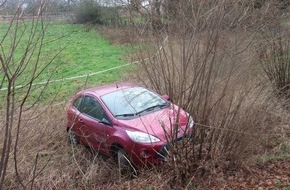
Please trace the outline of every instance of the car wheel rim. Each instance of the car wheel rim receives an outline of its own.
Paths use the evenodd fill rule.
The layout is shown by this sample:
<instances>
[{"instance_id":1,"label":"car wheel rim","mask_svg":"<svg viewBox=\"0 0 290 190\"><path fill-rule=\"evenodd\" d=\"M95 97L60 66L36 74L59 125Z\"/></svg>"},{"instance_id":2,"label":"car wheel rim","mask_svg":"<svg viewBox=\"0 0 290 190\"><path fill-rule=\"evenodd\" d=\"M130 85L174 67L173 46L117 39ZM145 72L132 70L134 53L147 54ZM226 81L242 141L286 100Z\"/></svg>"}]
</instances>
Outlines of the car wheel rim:
<instances>
[{"instance_id":1,"label":"car wheel rim","mask_svg":"<svg viewBox=\"0 0 290 190\"><path fill-rule=\"evenodd\" d=\"M125 156L123 152L124 151L118 151L118 160L119 164L123 164L123 166L126 162L125 161Z\"/></svg>"},{"instance_id":2,"label":"car wheel rim","mask_svg":"<svg viewBox=\"0 0 290 190\"><path fill-rule=\"evenodd\" d=\"M125 154L123 150L119 150L117 154L118 154L118 164L121 171L123 171L129 168L129 161Z\"/></svg>"},{"instance_id":3,"label":"car wheel rim","mask_svg":"<svg viewBox=\"0 0 290 190\"><path fill-rule=\"evenodd\" d=\"M123 150L119 150L117 153L119 169L120 175L124 175L130 177L132 177L137 176L137 172L135 168L131 163L127 156L126 155L125 151Z\"/></svg>"},{"instance_id":4,"label":"car wheel rim","mask_svg":"<svg viewBox=\"0 0 290 190\"><path fill-rule=\"evenodd\" d=\"M69 137L71 144L76 145L78 144L78 141L75 133L70 130L69 133Z\"/></svg>"}]
</instances>

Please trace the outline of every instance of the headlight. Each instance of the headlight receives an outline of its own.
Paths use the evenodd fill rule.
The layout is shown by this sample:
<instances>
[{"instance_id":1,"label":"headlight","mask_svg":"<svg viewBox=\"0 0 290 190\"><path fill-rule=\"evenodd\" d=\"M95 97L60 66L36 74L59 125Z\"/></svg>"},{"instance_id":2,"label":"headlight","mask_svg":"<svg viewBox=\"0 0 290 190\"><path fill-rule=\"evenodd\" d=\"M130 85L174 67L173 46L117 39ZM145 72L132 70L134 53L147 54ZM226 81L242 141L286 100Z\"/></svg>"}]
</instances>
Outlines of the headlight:
<instances>
[{"instance_id":1,"label":"headlight","mask_svg":"<svg viewBox=\"0 0 290 190\"><path fill-rule=\"evenodd\" d=\"M191 129L194 125L194 121L192 117L192 115L191 117L188 113L189 118L188 121L188 125Z\"/></svg>"},{"instance_id":2,"label":"headlight","mask_svg":"<svg viewBox=\"0 0 290 190\"><path fill-rule=\"evenodd\" d=\"M136 131L134 132L130 131L126 131L126 132L131 139L135 142L144 143L149 143L158 142L161 140L159 139L158 138L148 134L141 132Z\"/></svg>"}]
</instances>

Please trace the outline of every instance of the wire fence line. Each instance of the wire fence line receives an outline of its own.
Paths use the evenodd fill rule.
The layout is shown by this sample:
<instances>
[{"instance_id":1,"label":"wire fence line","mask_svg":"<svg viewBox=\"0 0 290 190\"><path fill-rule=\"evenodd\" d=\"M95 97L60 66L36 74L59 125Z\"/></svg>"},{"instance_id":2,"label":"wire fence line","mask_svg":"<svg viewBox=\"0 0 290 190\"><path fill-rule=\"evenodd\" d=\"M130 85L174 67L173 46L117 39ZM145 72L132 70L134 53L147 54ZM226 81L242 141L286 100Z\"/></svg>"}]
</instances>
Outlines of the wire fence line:
<instances>
[{"instance_id":1,"label":"wire fence line","mask_svg":"<svg viewBox=\"0 0 290 190\"><path fill-rule=\"evenodd\" d=\"M58 79L51 80L39 82L37 83L33 83L32 86L40 85L44 85L52 83L62 82L66 81L73 80L81 78L87 78L90 76L92 76L108 72L114 70L115 70L131 65L140 63L143 61L147 61L150 59L154 58L163 48L165 43L168 39L168 35L163 41L161 45L155 54L151 57L145 58L141 60L135 61L121 65L107 69L91 73L81 75ZM13 87L16 89L18 89L26 87L28 84L24 85L20 85ZM1 88L0 91L5 91L9 88L5 87L3 88Z\"/></svg>"},{"instance_id":2,"label":"wire fence line","mask_svg":"<svg viewBox=\"0 0 290 190\"><path fill-rule=\"evenodd\" d=\"M118 66L103 70L95 72L82 75L76 76L65 78L51 80L39 82L37 83L33 83L32 86L40 85L44 85L47 84L60 82L72 80L78 79L100 74L110 71L115 70L120 68L125 67L130 65L139 63L141 61L135 61L130 63L129 63ZM15 86L15 90L16 89L22 88L28 85L17 85L19 86ZM8 89L7 87L3 87L5 88L1 88L0 91L4 91Z\"/></svg>"}]
</instances>

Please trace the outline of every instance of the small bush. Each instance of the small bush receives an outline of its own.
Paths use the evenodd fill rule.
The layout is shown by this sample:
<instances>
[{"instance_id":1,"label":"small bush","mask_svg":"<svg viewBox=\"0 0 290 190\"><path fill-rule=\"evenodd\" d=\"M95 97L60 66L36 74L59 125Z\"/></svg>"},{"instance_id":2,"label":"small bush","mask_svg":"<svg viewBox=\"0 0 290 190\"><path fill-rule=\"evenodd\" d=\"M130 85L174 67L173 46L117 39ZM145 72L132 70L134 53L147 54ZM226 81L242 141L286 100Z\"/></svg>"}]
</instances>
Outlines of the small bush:
<instances>
[{"instance_id":1,"label":"small bush","mask_svg":"<svg viewBox=\"0 0 290 190\"><path fill-rule=\"evenodd\" d=\"M83 23L98 24L102 24L101 13L101 6L92 0L84 0L80 2L78 7L77 7L75 12L76 16L76 22L79 23Z\"/></svg>"},{"instance_id":2,"label":"small bush","mask_svg":"<svg viewBox=\"0 0 290 190\"><path fill-rule=\"evenodd\" d=\"M79 3L79 4L75 11L75 18L77 23L99 24L111 25L112 24L119 24L120 22L120 18L119 14L118 9L117 7L108 7L102 6L96 2L92 0L84 0Z\"/></svg>"}]
</instances>

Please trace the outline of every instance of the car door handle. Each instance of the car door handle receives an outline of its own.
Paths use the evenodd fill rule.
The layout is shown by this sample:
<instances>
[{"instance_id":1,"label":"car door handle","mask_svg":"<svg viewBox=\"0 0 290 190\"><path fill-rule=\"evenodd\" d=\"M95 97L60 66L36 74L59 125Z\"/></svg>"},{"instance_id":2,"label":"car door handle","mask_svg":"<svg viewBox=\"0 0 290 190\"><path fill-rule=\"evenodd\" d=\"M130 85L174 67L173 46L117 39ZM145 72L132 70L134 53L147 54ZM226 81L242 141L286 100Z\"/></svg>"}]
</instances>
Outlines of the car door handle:
<instances>
[{"instance_id":1,"label":"car door handle","mask_svg":"<svg viewBox=\"0 0 290 190\"><path fill-rule=\"evenodd\" d=\"M84 123L83 119L81 119L77 120L81 123Z\"/></svg>"}]
</instances>

